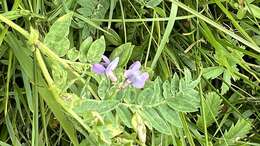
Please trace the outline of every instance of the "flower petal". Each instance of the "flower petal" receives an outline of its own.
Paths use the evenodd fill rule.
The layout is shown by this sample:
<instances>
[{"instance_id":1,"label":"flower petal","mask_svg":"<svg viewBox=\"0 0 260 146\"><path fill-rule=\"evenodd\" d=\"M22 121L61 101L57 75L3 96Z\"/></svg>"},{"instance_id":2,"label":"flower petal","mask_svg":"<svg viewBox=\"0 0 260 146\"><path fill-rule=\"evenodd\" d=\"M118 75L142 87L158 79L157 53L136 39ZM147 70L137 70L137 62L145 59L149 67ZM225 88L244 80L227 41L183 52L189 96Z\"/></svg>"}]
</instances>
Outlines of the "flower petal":
<instances>
[{"instance_id":1,"label":"flower petal","mask_svg":"<svg viewBox=\"0 0 260 146\"><path fill-rule=\"evenodd\" d=\"M103 60L105 65L109 65L110 63L110 62L109 58L104 55L102 55L102 60Z\"/></svg>"},{"instance_id":2,"label":"flower petal","mask_svg":"<svg viewBox=\"0 0 260 146\"><path fill-rule=\"evenodd\" d=\"M144 72L143 74L142 72L141 79L146 81L147 80L149 79L149 74L146 72Z\"/></svg>"},{"instance_id":3,"label":"flower petal","mask_svg":"<svg viewBox=\"0 0 260 146\"><path fill-rule=\"evenodd\" d=\"M132 70L127 70L124 72L124 76L127 78L130 78L134 73L134 71Z\"/></svg>"},{"instance_id":4,"label":"flower petal","mask_svg":"<svg viewBox=\"0 0 260 146\"><path fill-rule=\"evenodd\" d=\"M100 64L93 64L92 67L92 71L96 73L96 74L100 74L105 73L105 69L106 70L104 66Z\"/></svg>"},{"instance_id":5,"label":"flower petal","mask_svg":"<svg viewBox=\"0 0 260 146\"><path fill-rule=\"evenodd\" d=\"M112 72L117 66L119 62L119 57L117 57L107 66L106 71L107 72Z\"/></svg>"},{"instance_id":6,"label":"flower petal","mask_svg":"<svg viewBox=\"0 0 260 146\"><path fill-rule=\"evenodd\" d=\"M134 78L134 80L132 80L132 85L136 88L143 88L147 79L149 78L149 74L145 72L146 73L141 74L141 75Z\"/></svg>"},{"instance_id":7,"label":"flower petal","mask_svg":"<svg viewBox=\"0 0 260 146\"><path fill-rule=\"evenodd\" d=\"M133 63L129 68L131 70L135 70L135 71L140 69L141 65L140 61L137 61Z\"/></svg>"}]
</instances>

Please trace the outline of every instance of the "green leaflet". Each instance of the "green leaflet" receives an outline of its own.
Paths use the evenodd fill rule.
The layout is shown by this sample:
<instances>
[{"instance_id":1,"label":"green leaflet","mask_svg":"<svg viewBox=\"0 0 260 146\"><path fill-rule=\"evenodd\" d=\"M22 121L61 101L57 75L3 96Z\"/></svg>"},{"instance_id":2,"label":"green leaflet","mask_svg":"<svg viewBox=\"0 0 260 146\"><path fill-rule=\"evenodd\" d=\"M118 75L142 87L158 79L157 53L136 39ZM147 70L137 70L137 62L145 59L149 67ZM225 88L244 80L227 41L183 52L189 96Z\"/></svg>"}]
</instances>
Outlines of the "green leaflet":
<instances>
[{"instance_id":1,"label":"green leaflet","mask_svg":"<svg viewBox=\"0 0 260 146\"><path fill-rule=\"evenodd\" d=\"M68 51L70 46L70 42L68 38L69 30L70 27L73 14L72 12L63 16L56 20L45 37L44 41L45 45L51 49L60 57L61 57L67 54Z\"/></svg>"},{"instance_id":2,"label":"green leaflet","mask_svg":"<svg viewBox=\"0 0 260 146\"><path fill-rule=\"evenodd\" d=\"M106 78L102 78L99 84L98 90L98 94L101 99L105 99L106 96L108 92L109 87L109 83L107 79Z\"/></svg>"},{"instance_id":3,"label":"green leaflet","mask_svg":"<svg viewBox=\"0 0 260 146\"><path fill-rule=\"evenodd\" d=\"M77 11L83 16L90 19L96 18L99 19L103 19L109 7L109 0L78 0L77 3L81 6ZM81 22L79 23L83 26L82 37L82 38L86 38L92 35L96 32L96 28L93 27L83 22ZM98 26L102 23L98 22L100 23L96 23Z\"/></svg>"},{"instance_id":4,"label":"green leaflet","mask_svg":"<svg viewBox=\"0 0 260 146\"><path fill-rule=\"evenodd\" d=\"M111 34L105 33L104 34L104 35L107 41L116 46L118 46L122 44L122 40L115 30L111 29L107 29L107 31Z\"/></svg>"},{"instance_id":5,"label":"green leaflet","mask_svg":"<svg viewBox=\"0 0 260 146\"><path fill-rule=\"evenodd\" d=\"M70 49L67 54L68 59L72 61L76 61L79 57L79 52L80 51L76 50L75 46L74 48Z\"/></svg>"},{"instance_id":6,"label":"green leaflet","mask_svg":"<svg viewBox=\"0 0 260 146\"><path fill-rule=\"evenodd\" d=\"M224 70L223 76L223 80L226 82L222 82L221 91L221 93L223 96L226 92L227 94L228 89L229 91L229 86L227 85L231 85L231 74L226 70L225 72Z\"/></svg>"},{"instance_id":7,"label":"green leaflet","mask_svg":"<svg viewBox=\"0 0 260 146\"><path fill-rule=\"evenodd\" d=\"M132 128L131 121L132 114L129 110L129 109L123 106L118 106L117 110L116 108L116 113L118 114L119 118L123 123L125 125L130 128Z\"/></svg>"},{"instance_id":8,"label":"green leaflet","mask_svg":"<svg viewBox=\"0 0 260 146\"><path fill-rule=\"evenodd\" d=\"M248 120L240 119L239 119L236 124L232 126L229 130L225 132L224 136L226 139L230 139L228 140L239 138L237 137L242 138L246 136L246 135L249 131L250 129L251 131L251 124Z\"/></svg>"},{"instance_id":9,"label":"green leaflet","mask_svg":"<svg viewBox=\"0 0 260 146\"><path fill-rule=\"evenodd\" d=\"M161 0L151 0L147 1L145 5L146 5L146 7L154 8L155 7L161 3L163 1Z\"/></svg>"},{"instance_id":10,"label":"green leaflet","mask_svg":"<svg viewBox=\"0 0 260 146\"><path fill-rule=\"evenodd\" d=\"M110 58L113 60L114 58L119 57L120 61L119 59L119 66L123 67L124 66L127 64L132 54L132 51L134 47L135 46L130 43L125 43L127 44L123 44L116 48L115 48L111 54Z\"/></svg>"},{"instance_id":11,"label":"green leaflet","mask_svg":"<svg viewBox=\"0 0 260 146\"><path fill-rule=\"evenodd\" d=\"M216 78L224 72L224 68L219 66L215 66L213 67L203 68L203 77L205 77L207 79L215 79Z\"/></svg>"},{"instance_id":12,"label":"green leaflet","mask_svg":"<svg viewBox=\"0 0 260 146\"><path fill-rule=\"evenodd\" d=\"M200 100L198 92L195 90L194 89L200 80L199 79L193 80L192 79L190 71L187 69L185 69L184 72L184 78L179 79L179 78L176 73L173 78L171 80L171 84L168 83L170 82L165 82L163 85L163 90L164 88L163 94L166 100L166 103L172 108L178 111L183 112L193 112L197 111L199 106L200 106Z\"/></svg>"},{"instance_id":13,"label":"green leaflet","mask_svg":"<svg viewBox=\"0 0 260 146\"><path fill-rule=\"evenodd\" d=\"M250 14L252 10L252 12L252 15L256 16L255 17L260 19L260 8L258 6L251 4L249 4L249 7L251 10L250 12L249 10Z\"/></svg>"},{"instance_id":14,"label":"green leaflet","mask_svg":"<svg viewBox=\"0 0 260 146\"><path fill-rule=\"evenodd\" d=\"M175 126L179 128L182 128L182 124L178 114L179 113L173 110L173 109L166 105L161 105L163 106L158 107L158 110L160 114L161 114L164 119L165 120Z\"/></svg>"},{"instance_id":15,"label":"green leaflet","mask_svg":"<svg viewBox=\"0 0 260 146\"><path fill-rule=\"evenodd\" d=\"M204 114L206 121L206 123L205 123L208 128L212 123L216 122L214 120L214 119L218 114L219 111L221 107L220 108L222 100L221 99L218 95L218 94L214 92L211 92L205 95L205 98L206 96L205 102L203 102L205 109L204 108L205 112L205 116ZM203 116L201 116L203 115L199 116L196 125L197 123L197 126L201 128L202 130L204 125Z\"/></svg>"},{"instance_id":16,"label":"green leaflet","mask_svg":"<svg viewBox=\"0 0 260 146\"><path fill-rule=\"evenodd\" d=\"M224 137L222 138L225 138L228 144L233 144L235 140L237 140L243 138L248 134L252 127L251 128L251 123L247 120L243 119L239 119L235 125L232 125L230 129L224 133ZM223 140L220 140L214 145L218 146L222 146L226 145L224 141Z\"/></svg>"},{"instance_id":17,"label":"green leaflet","mask_svg":"<svg viewBox=\"0 0 260 146\"><path fill-rule=\"evenodd\" d=\"M73 108L73 112L74 111L79 114L81 114L91 111L95 111L101 113L110 111L114 109L118 106L119 102L120 101L112 100L101 100L87 99L83 99L85 100L80 100L76 103L75 104Z\"/></svg>"},{"instance_id":18,"label":"green leaflet","mask_svg":"<svg viewBox=\"0 0 260 146\"><path fill-rule=\"evenodd\" d=\"M53 64L51 65L52 71L52 75L54 82L57 87L59 87L59 89L64 90L67 85L68 81L67 82L68 76L68 74L62 66L58 64Z\"/></svg>"},{"instance_id":19,"label":"green leaflet","mask_svg":"<svg viewBox=\"0 0 260 146\"><path fill-rule=\"evenodd\" d=\"M138 112L141 116L143 118L154 128L160 132L166 134L170 134L171 132L169 125L166 123L164 119L160 116L156 110L157 109L151 108L145 108L141 111L138 111Z\"/></svg>"},{"instance_id":20,"label":"green leaflet","mask_svg":"<svg viewBox=\"0 0 260 146\"><path fill-rule=\"evenodd\" d=\"M183 112L193 112L197 111L200 106L200 100L199 95L197 91L190 89L192 90L185 90L182 92L177 93L175 97L167 99L167 104L172 108L178 111Z\"/></svg>"},{"instance_id":21,"label":"green leaflet","mask_svg":"<svg viewBox=\"0 0 260 146\"><path fill-rule=\"evenodd\" d=\"M156 8L156 6L157 6L164 0L135 0L143 6L146 6L148 8Z\"/></svg>"},{"instance_id":22,"label":"green leaflet","mask_svg":"<svg viewBox=\"0 0 260 146\"><path fill-rule=\"evenodd\" d=\"M93 38L91 37L89 37L83 41L80 46L80 51L79 58L80 62L85 62L83 63L87 62L87 54L90 47L93 41Z\"/></svg>"},{"instance_id":23,"label":"green leaflet","mask_svg":"<svg viewBox=\"0 0 260 146\"><path fill-rule=\"evenodd\" d=\"M154 92L152 88L145 88L145 89L141 91L136 99L136 103L139 105L148 105L153 104L151 100L152 100L151 97L153 97Z\"/></svg>"},{"instance_id":24,"label":"green leaflet","mask_svg":"<svg viewBox=\"0 0 260 146\"><path fill-rule=\"evenodd\" d=\"M87 57L87 61L91 63L99 63L101 60L103 54L104 54L106 46L104 36L101 36L100 38L96 40L91 44L87 54L86 57Z\"/></svg>"},{"instance_id":25,"label":"green leaflet","mask_svg":"<svg viewBox=\"0 0 260 146\"><path fill-rule=\"evenodd\" d=\"M138 137L143 144L145 144L146 140L146 131L147 131L146 129L145 122L138 113L135 113L133 116L131 121L133 128L137 133Z\"/></svg>"}]
</instances>

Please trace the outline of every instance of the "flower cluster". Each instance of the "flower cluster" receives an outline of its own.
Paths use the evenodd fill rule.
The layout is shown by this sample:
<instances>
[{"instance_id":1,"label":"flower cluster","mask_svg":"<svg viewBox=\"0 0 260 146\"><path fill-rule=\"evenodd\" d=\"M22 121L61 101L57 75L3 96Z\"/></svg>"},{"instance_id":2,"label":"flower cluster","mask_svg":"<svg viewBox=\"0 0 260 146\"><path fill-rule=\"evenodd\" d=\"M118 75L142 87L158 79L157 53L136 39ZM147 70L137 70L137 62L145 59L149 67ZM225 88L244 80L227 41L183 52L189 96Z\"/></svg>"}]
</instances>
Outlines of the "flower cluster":
<instances>
[{"instance_id":1,"label":"flower cluster","mask_svg":"<svg viewBox=\"0 0 260 146\"><path fill-rule=\"evenodd\" d=\"M141 64L139 61L135 61L129 68L129 69L124 72L124 76L126 79L125 81L127 85L130 84L136 88L143 88L145 84L146 80L148 80L149 76L150 75L146 72L140 72ZM92 69L92 71L96 73L97 74L105 74L112 82L116 82L117 80L117 78L113 72L116 68L119 62L119 57L116 58L112 61L110 61L107 57L103 55L101 63L97 64L93 64Z\"/></svg>"}]
</instances>

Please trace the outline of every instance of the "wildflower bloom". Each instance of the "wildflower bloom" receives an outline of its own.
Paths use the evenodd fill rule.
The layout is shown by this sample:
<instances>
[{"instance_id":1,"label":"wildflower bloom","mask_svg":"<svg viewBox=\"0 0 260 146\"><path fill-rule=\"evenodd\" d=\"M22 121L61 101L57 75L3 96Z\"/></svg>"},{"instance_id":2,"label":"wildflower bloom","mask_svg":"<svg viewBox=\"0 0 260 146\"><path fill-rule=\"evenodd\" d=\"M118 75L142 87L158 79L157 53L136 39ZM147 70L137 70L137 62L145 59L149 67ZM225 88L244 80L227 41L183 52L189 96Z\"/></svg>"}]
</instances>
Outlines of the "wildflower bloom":
<instances>
[{"instance_id":1,"label":"wildflower bloom","mask_svg":"<svg viewBox=\"0 0 260 146\"><path fill-rule=\"evenodd\" d=\"M149 74L146 72L142 73L140 70L141 66L141 63L138 61L137 61L131 65L128 70L125 71L124 75L127 79L126 81L131 84L136 88L143 88L145 84L145 81L149 78Z\"/></svg>"},{"instance_id":2,"label":"wildflower bloom","mask_svg":"<svg viewBox=\"0 0 260 146\"><path fill-rule=\"evenodd\" d=\"M103 61L101 63L97 64L93 64L92 67L92 71L96 73L97 74L104 74L113 82L117 81L117 77L114 75L113 71L113 69L114 71L117 66L119 61L119 57L115 58L112 62L105 56L103 54L102 59Z\"/></svg>"}]
</instances>

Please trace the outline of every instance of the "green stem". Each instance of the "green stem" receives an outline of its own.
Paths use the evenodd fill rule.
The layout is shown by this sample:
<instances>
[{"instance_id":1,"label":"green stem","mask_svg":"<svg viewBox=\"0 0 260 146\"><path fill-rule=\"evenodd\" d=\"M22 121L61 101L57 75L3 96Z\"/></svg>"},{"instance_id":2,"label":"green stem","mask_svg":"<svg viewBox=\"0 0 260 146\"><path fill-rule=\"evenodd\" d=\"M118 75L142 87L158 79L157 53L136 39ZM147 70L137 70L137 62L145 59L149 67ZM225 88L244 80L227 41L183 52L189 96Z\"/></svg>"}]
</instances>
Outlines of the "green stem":
<instances>
[{"instance_id":1,"label":"green stem","mask_svg":"<svg viewBox=\"0 0 260 146\"><path fill-rule=\"evenodd\" d=\"M9 96L9 87L11 75L12 64L13 58L13 53L11 49L9 51L8 66L7 76L6 83L5 102L5 107L4 114L6 117L7 113L8 104Z\"/></svg>"},{"instance_id":2,"label":"green stem","mask_svg":"<svg viewBox=\"0 0 260 146\"><path fill-rule=\"evenodd\" d=\"M185 133L188 139L189 143L191 146L195 146L195 144L193 140L192 136L190 132L188 124L186 120L185 115L184 113L180 113L180 119L181 119L184 130Z\"/></svg>"},{"instance_id":3,"label":"green stem","mask_svg":"<svg viewBox=\"0 0 260 146\"><path fill-rule=\"evenodd\" d=\"M144 67L145 66L146 68L148 60L150 52L151 45L152 43L153 34L155 22L154 20L152 23L150 36L149 41L148 47L146 55ZM156 13L155 12L154 10L154 15L153 15L154 17Z\"/></svg>"},{"instance_id":4,"label":"green stem","mask_svg":"<svg viewBox=\"0 0 260 146\"><path fill-rule=\"evenodd\" d=\"M156 52L154 59L153 59L151 67L154 69L161 54L169 38L169 36L172 30L176 19L175 19L177 14L178 8L178 6L176 4L172 3L170 15L168 23L166 27L166 29L160 44Z\"/></svg>"},{"instance_id":5,"label":"green stem","mask_svg":"<svg viewBox=\"0 0 260 146\"><path fill-rule=\"evenodd\" d=\"M124 32L124 38L126 44L127 42L127 34L125 20L124 11L122 3L122 0L119 0L121 12L122 19Z\"/></svg>"}]
</instances>

